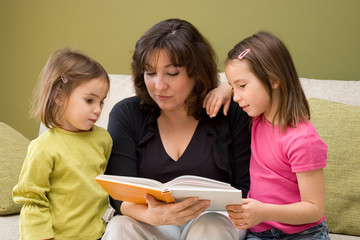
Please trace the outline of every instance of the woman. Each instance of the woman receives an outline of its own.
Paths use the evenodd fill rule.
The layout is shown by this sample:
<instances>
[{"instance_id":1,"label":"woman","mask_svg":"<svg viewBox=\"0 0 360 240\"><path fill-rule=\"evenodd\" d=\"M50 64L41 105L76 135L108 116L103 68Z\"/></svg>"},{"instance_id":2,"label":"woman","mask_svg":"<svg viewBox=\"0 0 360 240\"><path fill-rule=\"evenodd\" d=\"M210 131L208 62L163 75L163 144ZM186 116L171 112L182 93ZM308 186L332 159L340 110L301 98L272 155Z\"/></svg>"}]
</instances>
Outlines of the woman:
<instances>
[{"instance_id":1,"label":"woman","mask_svg":"<svg viewBox=\"0 0 360 240\"><path fill-rule=\"evenodd\" d=\"M106 174L145 177L165 182L182 175L197 175L229 183L242 191L245 198L249 188L250 134L249 127L249 117L236 104L231 103L227 116L220 114L214 118L209 118L201 105L207 93L218 86L218 77L214 51L208 42L193 25L186 21L177 19L168 19L155 25L144 34L136 44L132 65L135 90L137 96L126 99L115 105L110 114L108 128L114 143ZM103 239L239 239L244 232L235 229L226 215L213 212L204 212L209 205L209 201L190 198L178 203L168 204L158 201L150 195L146 195L147 205L110 200L112 205L118 213L109 223Z\"/></svg>"}]
</instances>

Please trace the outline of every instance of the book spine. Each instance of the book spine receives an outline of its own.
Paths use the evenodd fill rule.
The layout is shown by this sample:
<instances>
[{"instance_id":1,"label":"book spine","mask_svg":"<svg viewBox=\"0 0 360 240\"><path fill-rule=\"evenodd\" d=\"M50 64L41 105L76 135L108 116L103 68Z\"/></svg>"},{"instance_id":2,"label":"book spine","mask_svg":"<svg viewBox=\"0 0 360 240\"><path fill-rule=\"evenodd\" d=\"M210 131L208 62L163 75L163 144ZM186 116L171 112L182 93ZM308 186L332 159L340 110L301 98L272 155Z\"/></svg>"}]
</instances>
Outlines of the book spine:
<instances>
[{"instance_id":1,"label":"book spine","mask_svg":"<svg viewBox=\"0 0 360 240\"><path fill-rule=\"evenodd\" d=\"M170 191L166 191L161 193L163 198L163 202L164 201L168 203L174 203L175 201L175 200Z\"/></svg>"}]
</instances>

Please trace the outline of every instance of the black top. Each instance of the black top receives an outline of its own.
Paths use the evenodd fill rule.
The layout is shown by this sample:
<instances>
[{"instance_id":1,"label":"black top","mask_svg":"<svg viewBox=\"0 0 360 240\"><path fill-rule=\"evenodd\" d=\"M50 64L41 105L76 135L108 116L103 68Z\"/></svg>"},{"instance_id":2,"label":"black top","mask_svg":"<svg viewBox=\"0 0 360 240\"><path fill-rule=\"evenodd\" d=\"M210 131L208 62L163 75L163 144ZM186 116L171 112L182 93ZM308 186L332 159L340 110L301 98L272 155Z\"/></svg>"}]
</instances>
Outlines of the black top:
<instances>
[{"instance_id":1,"label":"black top","mask_svg":"<svg viewBox=\"0 0 360 240\"><path fill-rule=\"evenodd\" d=\"M249 173L250 151L250 129L249 124L250 118L236 103L232 102L228 112L228 116L224 116L221 109L215 118L211 118L207 116L204 109L204 117L199 123L197 128L203 128L206 135L204 145L208 145L209 153L211 157L208 164L215 163L217 168L222 174L221 180L229 183L233 186L242 190L243 197L246 197L249 189L250 182ZM109 116L108 130L113 140L113 146L111 155L105 173L110 175L133 176L140 176L142 164L141 152L156 138L158 112L150 112L143 110L140 106L140 99L137 97L131 97L118 102L113 108ZM195 163L191 172L189 168L183 172L180 167L178 172L174 169L169 178L174 178L185 174L200 175L201 171ZM116 201L110 197L110 202L114 209L120 212L121 201ZM167 181L161 178L162 173L153 171L152 178L162 181ZM197 129L194 134L193 138L196 138ZM197 152L194 149L192 153ZM202 141L205 137L201 137Z\"/></svg>"},{"instance_id":2,"label":"black top","mask_svg":"<svg viewBox=\"0 0 360 240\"><path fill-rule=\"evenodd\" d=\"M225 182L229 181L227 172L217 166L214 158L212 152L213 147L211 143L211 138L207 135L204 127L199 123L189 143L184 152L176 162L167 153L162 143L157 124L155 127L154 136L148 140L146 144L141 144L139 157L140 161L139 170L139 176L154 179L164 183L169 181L181 175L195 175L209 178Z\"/></svg>"}]
</instances>

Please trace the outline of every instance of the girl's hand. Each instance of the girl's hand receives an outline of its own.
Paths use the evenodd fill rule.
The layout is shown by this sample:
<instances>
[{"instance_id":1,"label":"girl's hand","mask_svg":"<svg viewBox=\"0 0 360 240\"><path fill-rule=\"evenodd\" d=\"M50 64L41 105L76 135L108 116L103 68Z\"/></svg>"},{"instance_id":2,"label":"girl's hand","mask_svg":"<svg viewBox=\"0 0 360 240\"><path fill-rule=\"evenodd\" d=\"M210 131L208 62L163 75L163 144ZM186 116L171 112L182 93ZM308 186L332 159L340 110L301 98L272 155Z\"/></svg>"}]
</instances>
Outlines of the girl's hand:
<instances>
[{"instance_id":1,"label":"girl's hand","mask_svg":"<svg viewBox=\"0 0 360 240\"><path fill-rule=\"evenodd\" d=\"M288 204L277 204L265 203L252 199L244 199L242 205L231 205L225 206L228 212L231 220L234 222L234 226L240 229L246 229L256 225L264 221L272 221L295 225L318 222L323 216L325 212L325 181L323 169L314 170L296 173L301 197L302 201Z\"/></svg>"},{"instance_id":2,"label":"girl's hand","mask_svg":"<svg viewBox=\"0 0 360 240\"><path fill-rule=\"evenodd\" d=\"M236 228L244 230L254 226L264 221L264 213L262 210L263 206L264 208L264 204L259 201L253 199L247 198L249 199L243 199L242 205L230 205L226 206L226 209L229 215L229 216L233 223Z\"/></svg>"},{"instance_id":3,"label":"girl's hand","mask_svg":"<svg viewBox=\"0 0 360 240\"><path fill-rule=\"evenodd\" d=\"M152 225L181 225L195 218L209 207L211 201L205 200L199 200L196 198L189 198L180 202L171 204L164 203L155 199L152 195L146 194L145 198L148 204L146 212L148 223Z\"/></svg>"},{"instance_id":4,"label":"girl's hand","mask_svg":"<svg viewBox=\"0 0 360 240\"><path fill-rule=\"evenodd\" d=\"M217 114L222 105L224 105L223 110L224 115L226 116L231 102L232 93L232 89L230 85L226 84L223 84L218 87L212 90L206 95L204 100L203 103L203 108L207 108L206 109L207 114L211 117L215 117Z\"/></svg>"}]
</instances>

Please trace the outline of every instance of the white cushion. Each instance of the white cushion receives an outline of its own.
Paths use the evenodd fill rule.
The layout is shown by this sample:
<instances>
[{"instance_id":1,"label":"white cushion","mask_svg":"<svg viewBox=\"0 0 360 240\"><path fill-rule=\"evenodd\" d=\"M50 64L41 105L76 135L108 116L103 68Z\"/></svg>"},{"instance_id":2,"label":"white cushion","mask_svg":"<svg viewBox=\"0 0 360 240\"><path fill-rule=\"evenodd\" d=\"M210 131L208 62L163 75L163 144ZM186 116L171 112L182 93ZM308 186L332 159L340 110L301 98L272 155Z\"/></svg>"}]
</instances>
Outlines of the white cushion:
<instances>
[{"instance_id":1,"label":"white cushion","mask_svg":"<svg viewBox=\"0 0 360 240\"><path fill-rule=\"evenodd\" d=\"M133 83L131 75L117 75L111 74L109 75L110 79L110 89L107 98L105 99L105 103L100 117L96 123L96 125L100 126L106 129L107 127L108 121L108 117L111 110L114 105L121 100L127 97L133 96L134 92Z\"/></svg>"},{"instance_id":2,"label":"white cushion","mask_svg":"<svg viewBox=\"0 0 360 240\"><path fill-rule=\"evenodd\" d=\"M300 78L301 83L305 92L306 98L319 98L351 105L360 105L360 81L327 80L314 79ZM133 83L131 75L110 74L110 90L105 102L101 115L96 124L106 129L107 127L109 114L112 108L116 103L124 98L134 95ZM226 83L227 81L225 74L223 72L219 74L221 83ZM39 134L40 134L47 129L41 124Z\"/></svg>"},{"instance_id":3,"label":"white cushion","mask_svg":"<svg viewBox=\"0 0 360 240\"><path fill-rule=\"evenodd\" d=\"M314 79L300 78L301 83L305 92L307 98L318 98L341 103L358 106L360 105L360 81L331 80L324 80Z\"/></svg>"}]
</instances>

